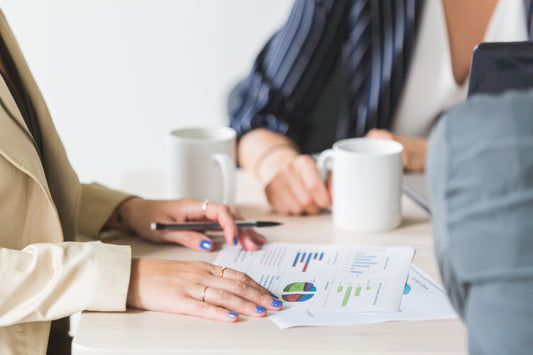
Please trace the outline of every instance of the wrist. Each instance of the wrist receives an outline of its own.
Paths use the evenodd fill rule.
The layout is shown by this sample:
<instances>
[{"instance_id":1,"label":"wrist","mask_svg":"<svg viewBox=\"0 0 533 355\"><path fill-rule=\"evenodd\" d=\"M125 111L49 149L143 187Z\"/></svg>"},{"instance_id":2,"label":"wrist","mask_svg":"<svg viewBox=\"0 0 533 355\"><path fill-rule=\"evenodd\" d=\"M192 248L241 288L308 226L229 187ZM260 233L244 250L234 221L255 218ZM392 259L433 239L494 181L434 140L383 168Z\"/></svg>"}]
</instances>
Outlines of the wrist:
<instances>
[{"instance_id":1,"label":"wrist","mask_svg":"<svg viewBox=\"0 0 533 355\"><path fill-rule=\"evenodd\" d=\"M132 258L131 262L130 277L129 285L127 294L126 305L130 307L134 307L138 306L139 283L138 282L139 266L140 258Z\"/></svg>"},{"instance_id":2,"label":"wrist","mask_svg":"<svg viewBox=\"0 0 533 355\"><path fill-rule=\"evenodd\" d=\"M253 171L260 181L265 184L269 183L276 174L285 166L289 164L299 155L298 149L293 144L287 143L284 143L273 145L263 151L261 155L257 159Z\"/></svg>"},{"instance_id":3,"label":"wrist","mask_svg":"<svg viewBox=\"0 0 533 355\"><path fill-rule=\"evenodd\" d=\"M115 209L105 226L105 229L112 229L119 230L125 232L131 233L135 232L132 222L135 218L133 215L135 210L137 209L137 204L143 200L138 197L134 196L130 196L121 202Z\"/></svg>"}]
</instances>

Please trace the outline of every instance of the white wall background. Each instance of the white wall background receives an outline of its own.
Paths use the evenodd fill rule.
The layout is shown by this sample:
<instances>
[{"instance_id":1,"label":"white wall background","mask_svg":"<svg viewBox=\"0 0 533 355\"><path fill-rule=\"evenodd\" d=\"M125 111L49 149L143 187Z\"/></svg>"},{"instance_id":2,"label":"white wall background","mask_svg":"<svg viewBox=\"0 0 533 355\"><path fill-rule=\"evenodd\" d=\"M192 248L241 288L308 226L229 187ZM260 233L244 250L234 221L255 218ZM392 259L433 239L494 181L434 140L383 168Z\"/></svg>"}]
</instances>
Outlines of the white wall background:
<instances>
[{"instance_id":1,"label":"white wall background","mask_svg":"<svg viewBox=\"0 0 533 355\"><path fill-rule=\"evenodd\" d=\"M0 0L0 5L11 26L45 98L72 164L83 182L96 181L116 187L123 175L143 171L164 171L166 162L166 135L172 128L188 125L227 124L226 105L227 93L234 83L248 72L256 55L266 41L288 16L293 0Z\"/></svg>"}]
</instances>

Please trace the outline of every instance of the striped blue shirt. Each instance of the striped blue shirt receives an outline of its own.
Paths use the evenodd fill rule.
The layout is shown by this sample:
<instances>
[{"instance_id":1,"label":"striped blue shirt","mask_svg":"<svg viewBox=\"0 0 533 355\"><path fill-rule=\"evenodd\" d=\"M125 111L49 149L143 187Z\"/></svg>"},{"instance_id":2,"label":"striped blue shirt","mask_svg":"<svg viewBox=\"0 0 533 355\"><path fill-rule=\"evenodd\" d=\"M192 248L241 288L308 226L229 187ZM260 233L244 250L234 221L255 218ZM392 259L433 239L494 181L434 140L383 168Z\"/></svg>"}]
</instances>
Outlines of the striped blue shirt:
<instances>
[{"instance_id":1,"label":"striped blue shirt","mask_svg":"<svg viewBox=\"0 0 533 355\"><path fill-rule=\"evenodd\" d=\"M345 112L336 117L320 118L330 120L321 124L336 125L335 139L365 135L372 128L389 129L406 79L425 0L296 0L285 24L277 31L260 52L248 77L240 83L236 97L229 105L230 123L240 136L255 128L265 128L287 136L303 148L314 123L308 117L337 63L341 63L340 72L345 82L342 93L332 105L345 105ZM533 32L532 21L533 11L532 0L524 0L530 39Z\"/></svg>"}]
</instances>

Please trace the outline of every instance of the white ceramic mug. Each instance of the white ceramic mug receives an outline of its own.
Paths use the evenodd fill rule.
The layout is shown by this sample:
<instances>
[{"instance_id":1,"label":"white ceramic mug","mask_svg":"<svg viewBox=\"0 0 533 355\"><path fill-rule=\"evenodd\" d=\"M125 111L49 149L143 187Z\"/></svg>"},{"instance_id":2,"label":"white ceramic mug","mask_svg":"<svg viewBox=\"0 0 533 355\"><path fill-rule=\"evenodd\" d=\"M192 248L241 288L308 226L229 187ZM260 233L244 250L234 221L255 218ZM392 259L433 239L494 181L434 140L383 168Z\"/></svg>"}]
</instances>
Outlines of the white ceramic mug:
<instances>
[{"instance_id":1,"label":"white ceramic mug","mask_svg":"<svg viewBox=\"0 0 533 355\"><path fill-rule=\"evenodd\" d=\"M322 176L325 180L328 170L332 169L332 211L334 225L340 228L355 231L381 231L395 228L401 223L401 203L403 170L402 161L403 146L397 142L389 140L364 138L352 138L336 142L332 148L321 153L317 161L317 165Z\"/></svg>"},{"instance_id":2,"label":"white ceramic mug","mask_svg":"<svg viewBox=\"0 0 533 355\"><path fill-rule=\"evenodd\" d=\"M235 197L236 141L236 133L232 128L221 126L213 126L209 127L190 127L173 130L169 137L169 161L167 185L168 197L172 199L187 198L194 198L202 200L208 199L214 202L221 203L233 206Z\"/></svg>"}]
</instances>

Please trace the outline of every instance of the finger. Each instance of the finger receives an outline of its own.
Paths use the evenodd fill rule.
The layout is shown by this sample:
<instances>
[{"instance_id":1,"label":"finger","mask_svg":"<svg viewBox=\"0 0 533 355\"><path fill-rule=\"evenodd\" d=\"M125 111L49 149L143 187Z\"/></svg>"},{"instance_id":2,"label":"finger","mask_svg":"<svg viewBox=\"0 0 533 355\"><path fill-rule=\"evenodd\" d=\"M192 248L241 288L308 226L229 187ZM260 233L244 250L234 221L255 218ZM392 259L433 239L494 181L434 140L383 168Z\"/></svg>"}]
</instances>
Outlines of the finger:
<instances>
[{"instance_id":1,"label":"finger","mask_svg":"<svg viewBox=\"0 0 533 355\"><path fill-rule=\"evenodd\" d=\"M270 203L277 212L288 215L293 214L301 214L303 211L296 196L295 195L290 182L291 176L293 174L290 167L285 167L265 188L265 192Z\"/></svg>"},{"instance_id":2,"label":"finger","mask_svg":"<svg viewBox=\"0 0 533 355\"><path fill-rule=\"evenodd\" d=\"M219 266L213 265L214 269L210 270L211 274L215 276L219 279L231 280L245 285L253 288L266 295L270 295L270 291L266 288L262 286L245 273L229 268L223 268Z\"/></svg>"},{"instance_id":3,"label":"finger","mask_svg":"<svg viewBox=\"0 0 533 355\"><path fill-rule=\"evenodd\" d=\"M235 223L235 220L231 212L230 208L226 205L210 202L205 210L205 214L208 219L212 220L216 220L223 230L225 239L229 244L234 245L238 245L238 229Z\"/></svg>"},{"instance_id":4,"label":"finger","mask_svg":"<svg viewBox=\"0 0 533 355\"><path fill-rule=\"evenodd\" d=\"M210 304L206 302L199 301L191 298L187 298L179 302L179 310L175 313L178 313L213 320L225 322L236 322L238 319L238 313Z\"/></svg>"},{"instance_id":5,"label":"finger","mask_svg":"<svg viewBox=\"0 0 533 355\"><path fill-rule=\"evenodd\" d=\"M164 241L180 244L190 249L194 250L207 252L212 250L213 246L213 243L211 239L205 235L201 233L193 231L168 231L163 235Z\"/></svg>"},{"instance_id":6,"label":"finger","mask_svg":"<svg viewBox=\"0 0 533 355\"><path fill-rule=\"evenodd\" d=\"M262 235L258 234L255 230L251 229L243 229L239 228L237 237L239 242L245 250L255 250L259 249L259 246L265 243L266 239ZM243 220L242 216L235 208L231 208L230 211L233 216L234 216L235 220Z\"/></svg>"},{"instance_id":7,"label":"finger","mask_svg":"<svg viewBox=\"0 0 533 355\"><path fill-rule=\"evenodd\" d=\"M245 250L257 250L262 245L266 243L266 238L254 230L252 229L239 229L239 240L241 244Z\"/></svg>"},{"instance_id":8,"label":"finger","mask_svg":"<svg viewBox=\"0 0 533 355\"><path fill-rule=\"evenodd\" d=\"M294 212L297 214L301 214L302 212L306 212L310 214L315 214L319 212L320 208L315 203L311 194L307 189L301 177L300 172L296 173L288 176L288 181L291 189L293 193L297 200L298 205L298 209Z\"/></svg>"},{"instance_id":9,"label":"finger","mask_svg":"<svg viewBox=\"0 0 533 355\"><path fill-rule=\"evenodd\" d=\"M331 200L328 193L326 185L322 180L317 166L315 161L310 157L307 159L302 159L297 161L297 168L300 173L300 177L306 187L307 191L309 191L314 201L319 208L325 208L331 206Z\"/></svg>"},{"instance_id":10,"label":"finger","mask_svg":"<svg viewBox=\"0 0 533 355\"><path fill-rule=\"evenodd\" d=\"M275 211L281 214L288 215L294 214L298 207L296 203L295 204L296 199L291 190L287 186L283 186L267 185L265 188L265 193L268 201Z\"/></svg>"},{"instance_id":11,"label":"finger","mask_svg":"<svg viewBox=\"0 0 533 355\"><path fill-rule=\"evenodd\" d=\"M223 277L219 277L209 280L209 285L211 285L218 289L226 291L254 304L270 310L279 310L282 304L268 289L258 284L246 274L229 268L223 269ZM244 311L249 312L253 311L258 312L257 309L250 304L249 303ZM231 308L240 312L243 313L243 309Z\"/></svg>"},{"instance_id":12,"label":"finger","mask_svg":"<svg viewBox=\"0 0 533 355\"><path fill-rule=\"evenodd\" d=\"M271 297L266 295L262 295L256 290L252 288L246 287L242 289L241 294L238 294L232 291L216 287L208 287L206 292L205 301L210 304L228 309L240 314L242 314L253 317L265 317L267 308L269 310L276 311L281 309L281 301L274 299Z\"/></svg>"}]
</instances>

